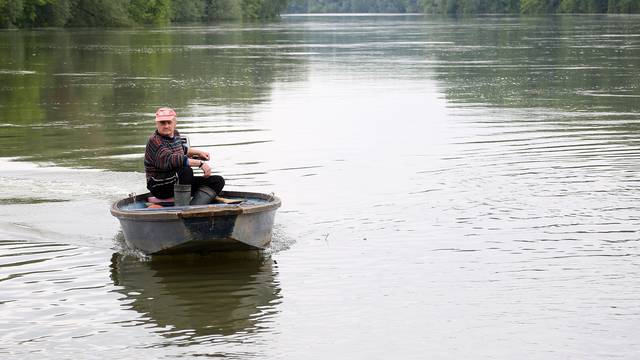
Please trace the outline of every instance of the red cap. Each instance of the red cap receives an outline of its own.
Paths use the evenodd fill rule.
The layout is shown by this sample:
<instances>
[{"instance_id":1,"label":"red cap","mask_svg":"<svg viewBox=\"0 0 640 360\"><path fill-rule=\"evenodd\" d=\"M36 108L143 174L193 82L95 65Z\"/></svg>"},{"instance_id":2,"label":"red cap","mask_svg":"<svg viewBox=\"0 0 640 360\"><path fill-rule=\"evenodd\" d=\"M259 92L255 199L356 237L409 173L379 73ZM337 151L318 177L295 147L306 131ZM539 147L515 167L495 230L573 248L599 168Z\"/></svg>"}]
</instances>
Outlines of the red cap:
<instances>
[{"instance_id":1,"label":"red cap","mask_svg":"<svg viewBox=\"0 0 640 360\"><path fill-rule=\"evenodd\" d=\"M176 118L176 113L173 109L166 107L160 107L156 112L156 116L155 121L161 121L172 120L175 116Z\"/></svg>"}]
</instances>

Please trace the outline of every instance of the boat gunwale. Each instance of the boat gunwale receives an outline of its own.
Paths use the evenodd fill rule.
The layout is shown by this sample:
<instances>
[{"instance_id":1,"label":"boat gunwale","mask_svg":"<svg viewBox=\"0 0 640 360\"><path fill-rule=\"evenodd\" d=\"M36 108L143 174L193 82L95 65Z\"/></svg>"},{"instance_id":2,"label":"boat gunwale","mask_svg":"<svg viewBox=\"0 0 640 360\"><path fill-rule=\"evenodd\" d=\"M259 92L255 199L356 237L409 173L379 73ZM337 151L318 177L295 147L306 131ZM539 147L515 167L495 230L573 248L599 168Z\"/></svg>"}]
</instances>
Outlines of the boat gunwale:
<instances>
[{"instance_id":1,"label":"boat gunwale","mask_svg":"<svg viewBox=\"0 0 640 360\"><path fill-rule=\"evenodd\" d=\"M140 209L125 210L121 207L137 201L142 201L152 194L148 193L122 199L117 201L112 204L110 211L113 216L119 219L149 221L157 221L176 220L184 218L210 217L249 214L274 210L281 206L281 201L277 196L260 193L233 191L223 191L220 195L231 197L256 198L268 201L266 204L244 205L205 205L178 207L170 207L159 209L152 211L140 211Z\"/></svg>"}]
</instances>

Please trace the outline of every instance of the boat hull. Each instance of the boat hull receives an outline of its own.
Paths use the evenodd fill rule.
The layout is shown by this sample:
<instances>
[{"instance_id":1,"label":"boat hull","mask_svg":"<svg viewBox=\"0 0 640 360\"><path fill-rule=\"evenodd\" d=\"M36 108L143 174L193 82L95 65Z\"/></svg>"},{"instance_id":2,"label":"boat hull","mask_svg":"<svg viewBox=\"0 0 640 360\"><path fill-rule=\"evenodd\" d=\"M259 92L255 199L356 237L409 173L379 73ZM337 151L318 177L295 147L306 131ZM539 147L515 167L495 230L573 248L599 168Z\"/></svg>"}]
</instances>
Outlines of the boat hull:
<instances>
[{"instance_id":1,"label":"boat hull","mask_svg":"<svg viewBox=\"0 0 640 360\"><path fill-rule=\"evenodd\" d=\"M276 210L280 205L280 200L272 196L255 193L234 193L222 194L226 196L259 198L267 201L257 205L237 206L214 205L193 207L189 206L180 208L170 207L153 211L130 209L134 203L145 201L147 194L119 201L112 208L112 213L120 222L126 243L131 247L150 255L248 250L262 250L270 243Z\"/></svg>"}]
</instances>

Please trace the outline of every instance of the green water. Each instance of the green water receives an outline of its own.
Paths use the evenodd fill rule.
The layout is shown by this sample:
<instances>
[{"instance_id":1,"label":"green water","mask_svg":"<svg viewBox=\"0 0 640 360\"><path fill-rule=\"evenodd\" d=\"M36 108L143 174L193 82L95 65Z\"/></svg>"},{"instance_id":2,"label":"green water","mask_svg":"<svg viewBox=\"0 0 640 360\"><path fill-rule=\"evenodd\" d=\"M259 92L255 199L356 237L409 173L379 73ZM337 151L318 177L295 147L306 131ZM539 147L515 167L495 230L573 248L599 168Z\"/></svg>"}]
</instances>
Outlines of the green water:
<instances>
[{"instance_id":1,"label":"green water","mask_svg":"<svg viewBox=\"0 0 640 360\"><path fill-rule=\"evenodd\" d=\"M160 105L169 105L181 111L181 119L196 115L189 111L191 106L233 107L226 116L242 119L251 111L251 107L264 102L275 82L284 79L296 80L304 77L302 61L286 54L278 54L261 44L275 44L293 37L281 26L276 25L253 29L230 25L208 28L185 28L161 30L50 30L2 32L0 72L3 137L4 145L0 156L17 156L77 167L107 168L122 171L140 170L139 161L117 158L121 156L138 153L153 125L148 118Z\"/></svg>"},{"instance_id":2,"label":"green water","mask_svg":"<svg viewBox=\"0 0 640 360\"><path fill-rule=\"evenodd\" d=\"M162 358L213 356L238 359L390 359L550 359L636 359L640 347L635 331L640 323L640 272L638 171L640 162L640 16L589 16L432 18L419 16L293 16L276 23L117 30L58 29L0 31L0 276L1 358L142 357ZM145 192L142 159L147 136L154 130L153 113L158 106L173 106L179 113L178 127L194 145L212 153L213 171L225 177L228 190L274 193L281 199L271 247L258 259L200 257L146 262L125 246L118 222L109 213L109 205L128 194Z\"/></svg>"}]
</instances>

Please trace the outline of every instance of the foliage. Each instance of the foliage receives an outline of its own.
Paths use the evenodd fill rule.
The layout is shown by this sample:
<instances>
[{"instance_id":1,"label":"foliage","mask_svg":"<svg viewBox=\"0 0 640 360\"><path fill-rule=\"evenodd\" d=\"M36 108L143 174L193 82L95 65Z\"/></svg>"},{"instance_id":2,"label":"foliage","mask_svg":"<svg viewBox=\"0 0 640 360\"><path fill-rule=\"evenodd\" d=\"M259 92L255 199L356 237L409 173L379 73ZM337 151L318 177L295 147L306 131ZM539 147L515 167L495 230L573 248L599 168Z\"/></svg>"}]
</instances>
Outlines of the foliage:
<instances>
[{"instance_id":1,"label":"foliage","mask_svg":"<svg viewBox=\"0 0 640 360\"><path fill-rule=\"evenodd\" d=\"M0 27L8 27L17 24L23 8L23 4L22 0L0 0Z\"/></svg>"},{"instance_id":2,"label":"foliage","mask_svg":"<svg viewBox=\"0 0 640 360\"><path fill-rule=\"evenodd\" d=\"M133 21L127 11L129 1L125 0L112 0L108 1L96 0L76 0L75 5L72 9L72 16L68 24L74 26L107 26L111 27L132 25ZM37 22L29 25L34 26L42 26L43 24Z\"/></svg>"},{"instance_id":3,"label":"foliage","mask_svg":"<svg viewBox=\"0 0 640 360\"><path fill-rule=\"evenodd\" d=\"M272 18L277 16L285 9L287 4L287 0L241 0L242 17L246 19L253 19Z\"/></svg>"},{"instance_id":4,"label":"foliage","mask_svg":"<svg viewBox=\"0 0 640 360\"><path fill-rule=\"evenodd\" d=\"M610 13L640 13L640 0L608 0L607 11Z\"/></svg>"},{"instance_id":5,"label":"foliage","mask_svg":"<svg viewBox=\"0 0 640 360\"><path fill-rule=\"evenodd\" d=\"M472 14L495 13L513 13L534 14L559 13L640 13L640 0L291 0L286 11L290 13L372 13L389 12L396 13L421 12L439 14Z\"/></svg>"},{"instance_id":6,"label":"foliage","mask_svg":"<svg viewBox=\"0 0 640 360\"><path fill-rule=\"evenodd\" d=\"M171 21L176 22L193 22L200 21L205 18L205 11L207 2L199 0L184 0L179 2L175 1L171 1Z\"/></svg>"},{"instance_id":7,"label":"foliage","mask_svg":"<svg viewBox=\"0 0 640 360\"><path fill-rule=\"evenodd\" d=\"M418 4L418 0L291 0L286 12L295 13L390 13L399 13L418 12L422 10Z\"/></svg>"},{"instance_id":8,"label":"foliage","mask_svg":"<svg viewBox=\"0 0 640 360\"><path fill-rule=\"evenodd\" d=\"M237 19L242 18L242 11L240 2L237 0L205 0L206 15L205 19L208 21L222 20Z\"/></svg>"},{"instance_id":9,"label":"foliage","mask_svg":"<svg viewBox=\"0 0 640 360\"><path fill-rule=\"evenodd\" d=\"M240 19L251 20L275 18L282 12L295 13L400 13L419 12L441 14L521 13L526 14L567 13L640 13L640 0L108 0L0 0L0 28L14 27L79 26L101 26L112 27L142 25L164 25L174 22L207 22Z\"/></svg>"},{"instance_id":10,"label":"foliage","mask_svg":"<svg viewBox=\"0 0 640 360\"><path fill-rule=\"evenodd\" d=\"M287 6L287 0L107 0L0 0L0 27L39 27L54 26L58 27L67 26L103 26L110 27L127 26L148 24L153 25L165 25L171 22L190 22L213 21L228 19L246 19L251 20L271 18L277 17Z\"/></svg>"},{"instance_id":11,"label":"foliage","mask_svg":"<svg viewBox=\"0 0 640 360\"><path fill-rule=\"evenodd\" d=\"M155 24L160 25L169 23L170 18L171 4L171 0L130 0L128 11L133 21L139 24Z\"/></svg>"}]
</instances>

